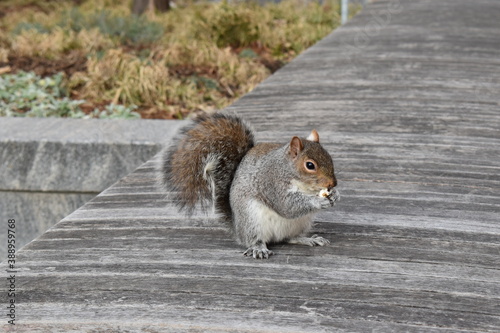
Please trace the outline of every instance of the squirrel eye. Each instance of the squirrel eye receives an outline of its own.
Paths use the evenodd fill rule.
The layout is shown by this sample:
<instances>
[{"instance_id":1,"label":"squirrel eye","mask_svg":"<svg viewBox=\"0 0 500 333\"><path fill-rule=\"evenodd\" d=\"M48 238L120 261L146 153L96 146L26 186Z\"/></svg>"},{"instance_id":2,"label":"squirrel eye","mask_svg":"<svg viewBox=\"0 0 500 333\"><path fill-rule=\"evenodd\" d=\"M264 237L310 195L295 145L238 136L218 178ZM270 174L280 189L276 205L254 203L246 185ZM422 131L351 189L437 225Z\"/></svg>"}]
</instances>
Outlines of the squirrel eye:
<instances>
[{"instance_id":1,"label":"squirrel eye","mask_svg":"<svg viewBox=\"0 0 500 333\"><path fill-rule=\"evenodd\" d=\"M312 170L311 171L316 169L316 167L314 163L310 161L307 161L305 164L305 165L308 170Z\"/></svg>"}]
</instances>

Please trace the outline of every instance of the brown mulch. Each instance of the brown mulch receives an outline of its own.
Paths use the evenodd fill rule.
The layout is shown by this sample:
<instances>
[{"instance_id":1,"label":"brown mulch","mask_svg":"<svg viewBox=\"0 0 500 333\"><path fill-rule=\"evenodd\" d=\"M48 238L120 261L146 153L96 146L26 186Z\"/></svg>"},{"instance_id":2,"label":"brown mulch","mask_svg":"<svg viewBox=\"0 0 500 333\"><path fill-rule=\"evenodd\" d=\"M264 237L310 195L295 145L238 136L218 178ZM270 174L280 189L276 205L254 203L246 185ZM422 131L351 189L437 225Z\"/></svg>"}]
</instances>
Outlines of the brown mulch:
<instances>
[{"instance_id":1,"label":"brown mulch","mask_svg":"<svg viewBox=\"0 0 500 333\"><path fill-rule=\"evenodd\" d=\"M218 78L217 68L213 67L204 67L198 66L198 67L190 65L172 65L168 67L169 74L174 77L181 78L189 77L195 75L209 77L214 79Z\"/></svg>"},{"instance_id":2,"label":"brown mulch","mask_svg":"<svg viewBox=\"0 0 500 333\"><path fill-rule=\"evenodd\" d=\"M190 113L188 109L184 109L178 112L180 113L175 114L169 111L165 110L163 110L151 107L140 107L134 112L138 112L141 116L142 119L184 119Z\"/></svg>"},{"instance_id":3,"label":"brown mulch","mask_svg":"<svg viewBox=\"0 0 500 333\"><path fill-rule=\"evenodd\" d=\"M34 4L29 4L17 5L6 7L1 7L0 10L0 18L1 18L8 15L9 13L21 11L25 9L34 9L41 12L46 12L44 8L37 4L33 3Z\"/></svg>"},{"instance_id":4,"label":"brown mulch","mask_svg":"<svg viewBox=\"0 0 500 333\"><path fill-rule=\"evenodd\" d=\"M148 106L140 106L134 111L140 114L142 119L182 119L188 116L189 110L184 108L176 114L166 110L162 110L154 107ZM110 104L112 100L105 100L100 102L88 101L80 105L81 110L86 114L90 114L94 109L104 110L106 106ZM73 94L72 98L78 99L78 95Z\"/></svg>"},{"instance_id":5,"label":"brown mulch","mask_svg":"<svg viewBox=\"0 0 500 333\"><path fill-rule=\"evenodd\" d=\"M51 7L58 6L58 0L46 0L42 5L35 0L32 1L22 4L10 4L7 6L0 6L0 18L1 18L13 12L17 12L21 11L25 9L35 9L36 11L43 12L47 14L51 11ZM76 5L80 5L85 0L73 0L72 2Z\"/></svg>"},{"instance_id":6,"label":"brown mulch","mask_svg":"<svg viewBox=\"0 0 500 333\"><path fill-rule=\"evenodd\" d=\"M239 54L246 49L251 49L255 53L257 61L263 65L272 73L276 72L279 69L285 65L285 62L273 58L269 49L258 42L255 42L248 46L244 47L233 48L233 52Z\"/></svg>"},{"instance_id":7,"label":"brown mulch","mask_svg":"<svg viewBox=\"0 0 500 333\"><path fill-rule=\"evenodd\" d=\"M263 66L264 65L267 69L268 68L271 73L273 73L275 72L285 65L285 64L283 61L279 60L275 60L269 57L261 57L259 60Z\"/></svg>"},{"instance_id":8,"label":"brown mulch","mask_svg":"<svg viewBox=\"0 0 500 333\"><path fill-rule=\"evenodd\" d=\"M85 71L87 59L81 52L73 51L63 57L56 59L49 59L41 57L34 57L10 55L8 58L8 62L0 62L0 68L10 66L10 72L27 71L32 71L43 77L53 75L63 71L68 77L78 71Z\"/></svg>"}]
</instances>

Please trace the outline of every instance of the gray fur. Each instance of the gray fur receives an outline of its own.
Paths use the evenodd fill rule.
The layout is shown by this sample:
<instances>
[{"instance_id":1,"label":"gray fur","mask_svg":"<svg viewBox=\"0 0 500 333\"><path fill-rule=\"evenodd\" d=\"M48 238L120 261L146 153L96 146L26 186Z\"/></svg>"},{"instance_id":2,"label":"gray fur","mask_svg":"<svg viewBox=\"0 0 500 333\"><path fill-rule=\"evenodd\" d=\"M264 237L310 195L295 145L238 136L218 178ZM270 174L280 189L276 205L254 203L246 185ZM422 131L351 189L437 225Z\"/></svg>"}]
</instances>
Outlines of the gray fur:
<instances>
[{"instance_id":1,"label":"gray fur","mask_svg":"<svg viewBox=\"0 0 500 333\"><path fill-rule=\"evenodd\" d=\"M296 168L290 162L287 156L288 143L281 147L270 152L263 157L249 154L241 161L232 183L230 195L231 207L233 211L233 222L237 239L239 243L257 251L261 248L260 243L269 243L280 242L295 239L310 229L314 213L322 209L332 207L338 196L327 198L318 196L317 192L305 193L299 190L294 190L292 180L300 178ZM316 245L326 245L328 241L323 242L312 243Z\"/></svg>"}]
</instances>

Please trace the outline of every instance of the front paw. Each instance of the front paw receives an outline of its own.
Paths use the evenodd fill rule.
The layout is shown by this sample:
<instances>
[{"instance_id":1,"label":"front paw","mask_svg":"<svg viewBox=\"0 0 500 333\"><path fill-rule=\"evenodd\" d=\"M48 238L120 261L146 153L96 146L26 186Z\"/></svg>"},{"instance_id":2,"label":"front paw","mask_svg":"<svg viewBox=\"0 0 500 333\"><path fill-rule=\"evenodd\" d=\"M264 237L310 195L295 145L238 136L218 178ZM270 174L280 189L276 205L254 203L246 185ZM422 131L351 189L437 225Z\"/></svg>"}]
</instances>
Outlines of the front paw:
<instances>
[{"instance_id":1,"label":"front paw","mask_svg":"<svg viewBox=\"0 0 500 333\"><path fill-rule=\"evenodd\" d=\"M320 209L326 209L332 207L334 205L334 201L331 200L327 197L323 197L325 198L320 198L320 203L319 201Z\"/></svg>"},{"instance_id":2,"label":"front paw","mask_svg":"<svg viewBox=\"0 0 500 333\"><path fill-rule=\"evenodd\" d=\"M247 249L243 254L246 256L250 256L254 258L255 259L268 259L271 255L275 254L271 250L267 249L267 247L260 245L256 245Z\"/></svg>"},{"instance_id":3,"label":"front paw","mask_svg":"<svg viewBox=\"0 0 500 333\"><path fill-rule=\"evenodd\" d=\"M331 192L319 193L321 194L317 197L319 200L319 204L321 209L325 209L328 208L333 207L340 197L340 196L337 190L333 189Z\"/></svg>"}]
</instances>

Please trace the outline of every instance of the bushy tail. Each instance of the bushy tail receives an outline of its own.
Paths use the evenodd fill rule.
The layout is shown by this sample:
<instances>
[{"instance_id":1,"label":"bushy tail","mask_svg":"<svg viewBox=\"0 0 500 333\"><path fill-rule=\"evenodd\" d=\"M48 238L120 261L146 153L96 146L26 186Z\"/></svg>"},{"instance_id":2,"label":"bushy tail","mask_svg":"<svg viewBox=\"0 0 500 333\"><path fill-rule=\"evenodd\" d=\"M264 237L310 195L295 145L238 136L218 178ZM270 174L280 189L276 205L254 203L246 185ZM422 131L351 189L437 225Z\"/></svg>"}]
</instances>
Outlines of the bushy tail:
<instances>
[{"instance_id":1,"label":"bushy tail","mask_svg":"<svg viewBox=\"0 0 500 333\"><path fill-rule=\"evenodd\" d=\"M180 209L184 209L191 214L198 202L204 210L213 204L216 212L222 215L227 221L231 220L231 210L229 200L229 194L233 178L239 163L245 155L254 145L254 137L252 131L240 118L231 115L215 114L214 115L198 117L194 124L185 128L173 145L163 153L161 169L162 182L172 193Z\"/></svg>"}]
</instances>

